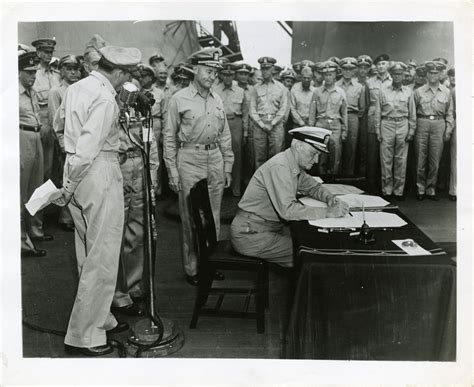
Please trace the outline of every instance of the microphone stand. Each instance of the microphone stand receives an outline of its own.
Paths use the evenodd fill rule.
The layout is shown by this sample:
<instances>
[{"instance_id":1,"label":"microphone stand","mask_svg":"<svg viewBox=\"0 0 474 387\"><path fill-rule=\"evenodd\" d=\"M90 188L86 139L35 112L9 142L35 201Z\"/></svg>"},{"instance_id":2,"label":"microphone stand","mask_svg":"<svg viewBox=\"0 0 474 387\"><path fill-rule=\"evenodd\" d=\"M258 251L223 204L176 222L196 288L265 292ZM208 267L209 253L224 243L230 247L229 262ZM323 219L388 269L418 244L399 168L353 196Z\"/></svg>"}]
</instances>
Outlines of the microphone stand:
<instances>
[{"instance_id":1,"label":"microphone stand","mask_svg":"<svg viewBox=\"0 0 474 387\"><path fill-rule=\"evenodd\" d=\"M136 142L130 134L131 123L129 106L124 105L123 113L120 122L131 142L140 149L142 157L144 170L145 208L145 240L144 269L146 281L144 281L146 295L147 317L139 320L133 325L128 341L132 346L136 347L135 357L140 357L144 354L148 357L157 357L166 356L179 350L184 345L184 337L183 333L172 320L159 317L155 309L154 279L157 232L155 220L155 199L151 175L150 158L151 142L153 138L153 124L151 112L151 107L147 109L143 116L135 109L136 116L134 121L141 124L143 146Z\"/></svg>"}]
</instances>

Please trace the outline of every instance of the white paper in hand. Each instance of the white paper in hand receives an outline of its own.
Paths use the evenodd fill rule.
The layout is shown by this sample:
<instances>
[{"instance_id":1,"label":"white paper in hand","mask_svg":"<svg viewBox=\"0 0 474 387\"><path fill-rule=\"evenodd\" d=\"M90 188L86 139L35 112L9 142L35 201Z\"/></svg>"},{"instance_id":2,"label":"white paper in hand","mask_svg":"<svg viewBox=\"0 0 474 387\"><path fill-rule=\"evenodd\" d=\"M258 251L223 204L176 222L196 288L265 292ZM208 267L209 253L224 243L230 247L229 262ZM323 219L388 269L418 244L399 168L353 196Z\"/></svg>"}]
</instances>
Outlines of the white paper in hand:
<instances>
[{"instance_id":1,"label":"white paper in hand","mask_svg":"<svg viewBox=\"0 0 474 387\"><path fill-rule=\"evenodd\" d=\"M59 199L62 195L60 191L54 184L51 180L48 180L34 191L34 192L25 206L29 213L33 216L40 210L45 207L49 204L54 200Z\"/></svg>"}]
</instances>

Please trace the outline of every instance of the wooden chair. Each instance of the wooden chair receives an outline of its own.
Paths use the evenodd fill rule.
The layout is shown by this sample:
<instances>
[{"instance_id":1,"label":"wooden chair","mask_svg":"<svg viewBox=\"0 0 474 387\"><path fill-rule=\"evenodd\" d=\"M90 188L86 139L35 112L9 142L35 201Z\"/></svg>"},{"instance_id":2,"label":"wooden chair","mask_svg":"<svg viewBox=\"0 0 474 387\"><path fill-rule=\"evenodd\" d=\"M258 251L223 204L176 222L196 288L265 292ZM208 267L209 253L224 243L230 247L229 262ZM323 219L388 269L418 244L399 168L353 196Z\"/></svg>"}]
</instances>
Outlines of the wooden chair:
<instances>
[{"instance_id":1,"label":"wooden chair","mask_svg":"<svg viewBox=\"0 0 474 387\"><path fill-rule=\"evenodd\" d=\"M256 319L258 333L263 333L265 329L264 315L265 309L268 304L269 291L268 266L266 261L241 255L233 250L229 240L217 242L215 224L210 204L207 183L207 179L197 182L191 190L191 210L197 237L198 259L198 281L197 293L190 328L195 329L200 315L229 317ZM254 279L252 285L247 287L213 287L214 276L215 270L227 270L248 272ZM246 295L242 311L220 309L226 294L235 294ZM208 295L219 295L214 307L207 307ZM255 298L255 311L248 311L252 294ZM227 275L225 281L230 280Z\"/></svg>"}]
</instances>

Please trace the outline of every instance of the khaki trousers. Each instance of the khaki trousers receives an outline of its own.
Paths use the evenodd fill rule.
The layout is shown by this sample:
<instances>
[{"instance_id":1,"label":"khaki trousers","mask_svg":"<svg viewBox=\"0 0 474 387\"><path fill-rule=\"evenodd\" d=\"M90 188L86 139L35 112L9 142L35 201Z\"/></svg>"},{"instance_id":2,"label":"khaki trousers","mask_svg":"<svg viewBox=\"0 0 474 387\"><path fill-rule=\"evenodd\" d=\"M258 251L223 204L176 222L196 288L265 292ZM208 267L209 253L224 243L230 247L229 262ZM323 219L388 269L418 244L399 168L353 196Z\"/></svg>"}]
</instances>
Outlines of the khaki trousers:
<instances>
[{"instance_id":1,"label":"khaki trousers","mask_svg":"<svg viewBox=\"0 0 474 387\"><path fill-rule=\"evenodd\" d=\"M139 297L143 295L142 281L145 255L144 242L145 210L144 168L142 159L139 155L135 157L128 157L120 166L123 178L124 204L124 227L117 283L113 301L113 306L120 307L130 305L134 302L131 297Z\"/></svg>"},{"instance_id":2,"label":"khaki trousers","mask_svg":"<svg viewBox=\"0 0 474 387\"><path fill-rule=\"evenodd\" d=\"M243 132L243 128L242 117L238 116L234 116L234 117L228 120L229 128L231 133L232 149L234 156L234 162L232 172L232 193L236 196L240 196L241 192L242 178L242 154Z\"/></svg>"},{"instance_id":3,"label":"khaki trousers","mask_svg":"<svg viewBox=\"0 0 474 387\"><path fill-rule=\"evenodd\" d=\"M382 141L380 145L381 173L382 181L382 192L385 196L394 194L398 196L403 196L404 190L409 143L405 141L408 134L408 119L398 122L381 119L381 131Z\"/></svg>"},{"instance_id":4,"label":"khaki trousers","mask_svg":"<svg viewBox=\"0 0 474 387\"><path fill-rule=\"evenodd\" d=\"M50 124L49 118L49 114L48 105L40 105L39 115L41 123L41 140L43 148L44 164L44 175L43 177L44 181L50 179L52 175L54 155L54 145L56 137Z\"/></svg>"},{"instance_id":5,"label":"khaki trousers","mask_svg":"<svg viewBox=\"0 0 474 387\"><path fill-rule=\"evenodd\" d=\"M153 130L155 139L157 146L158 152L159 166L157 172L157 176L156 185L154 188L156 195L161 195L163 188L163 177L162 179L164 161L163 160L163 148L162 133L162 129L161 120L156 117L153 121Z\"/></svg>"},{"instance_id":6,"label":"khaki trousers","mask_svg":"<svg viewBox=\"0 0 474 387\"><path fill-rule=\"evenodd\" d=\"M418 194L434 195L436 192L436 185L437 181L439 164L443 150L443 135L445 130L446 124L444 120L433 120L422 118L417 118L417 128L415 136L415 153L417 169L417 190Z\"/></svg>"},{"instance_id":7,"label":"khaki trousers","mask_svg":"<svg viewBox=\"0 0 474 387\"><path fill-rule=\"evenodd\" d=\"M368 114L368 124L367 147L367 158L366 163L367 183L369 192L378 192L380 189L381 183L380 148L380 144L377 139L375 131L375 107L370 107Z\"/></svg>"},{"instance_id":8,"label":"khaki trousers","mask_svg":"<svg viewBox=\"0 0 474 387\"><path fill-rule=\"evenodd\" d=\"M450 152L450 169L449 190L449 194L456 196L457 194L457 157L457 136L456 131L457 133L456 127L451 137Z\"/></svg>"},{"instance_id":9,"label":"khaki trousers","mask_svg":"<svg viewBox=\"0 0 474 387\"><path fill-rule=\"evenodd\" d=\"M217 238L219 238L220 228L220 213L222 198L224 190L224 165L222 155L219 148L211 150L202 150L179 148L177 156L177 165L181 183L181 190L179 193L179 209L182 229L181 238L183 267L186 274L190 276L196 275L198 271L197 263L196 240L190 208L190 190L197 182L205 178L207 179L210 202L216 228L216 232Z\"/></svg>"},{"instance_id":10,"label":"khaki trousers","mask_svg":"<svg viewBox=\"0 0 474 387\"><path fill-rule=\"evenodd\" d=\"M272 128L271 132L267 133L263 130L257 125L254 125L253 136L254 145L255 167L255 171L268 160L278 153L282 151L284 147L284 136L285 136L283 123L281 122Z\"/></svg>"},{"instance_id":11,"label":"khaki trousers","mask_svg":"<svg viewBox=\"0 0 474 387\"><path fill-rule=\"evenodd\" d=\"M106 331L116 326L117 322L110 311L116 285L124 221L123 181L116 152L101 152L93 162L86 175L77 187L69 206L76 227L75 236L75 245L79 278L76 298L73 306L65 339L65 344L80 347L92 347L106 344ZM64 181L67 180L70 156L68 154L64 170Z\"/></svg>"},{"instance_id":12,"label":"khaki trousers","mask_svg":"<svg viewBox=\"0 0 474 387\"><path fill-rule=\"evenodd\" d=\"M42 225L41 211L32 218L24 206L31 196L36 188L40 186L43 182L43 151L41 142L40 133L25 131L21 129L19 134L20 152L20 173L21 229L21 252L33 251L34 246L30 238L44 235Z\"/></svg>"},{"instance_id":13,"label":"khaki trousers","mask_svg":"<svg viewBox=\"0 0 474 387\"><path fill-rule=\"evenodd\" d=\"M238 253L248 256L267 260L268 262L275 263L284 267L293 267L293 248L291 234L289 228L280 222L275 222L267 221L262 218L239 209L231 225L230 233L232 246Z\"/></svg>"},{"instance_id":14,"label":"khaki trousers","mask_svg":"<svg viewBox=\"0 0 474 387\"><path fill-rule=\"evenodd\" d=\"M359 117L357 113L348 113L348 131L346 140L343 144L342 155L342 174L345 176L353 176L355 172L355 165L357 145L358 138L359 132Z\"/></svg>"},{"instance_id":15,"label":"khaki trousers","mask_svg":"<svg viewBox=\"0 0 474 387\"><path fill-rule=\"evenodd\" d=\"M331 130L331 133L329 141L328 146L329 155L325 153L320 153L319 159L318 170L321 175L335 175L339 174L342 150L341 137L341 124L339 120L318 119L315 126L326 129Z\"/></svg>"}]
</instances>

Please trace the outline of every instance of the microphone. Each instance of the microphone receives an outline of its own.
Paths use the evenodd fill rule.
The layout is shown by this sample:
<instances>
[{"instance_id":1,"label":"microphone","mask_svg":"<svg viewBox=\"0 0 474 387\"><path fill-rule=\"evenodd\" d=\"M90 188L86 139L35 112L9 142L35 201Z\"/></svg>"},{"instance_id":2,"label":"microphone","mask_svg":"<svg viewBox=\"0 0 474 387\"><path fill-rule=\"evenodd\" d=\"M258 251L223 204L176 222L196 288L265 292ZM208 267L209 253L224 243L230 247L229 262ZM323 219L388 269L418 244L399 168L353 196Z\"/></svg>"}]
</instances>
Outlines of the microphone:
<instances>
[{"instance_id":1,"label":"microphone","mask_svg":"<svg viewBox=\"0 0 474 387\"><path fill-rule=\"evenodd\" d=\"M131 106L135 104L138 96L139 91L136 85L130 82L125 82L122 87L119 94L119 100L125 105Z\"/></svg>"}]
</instances>

